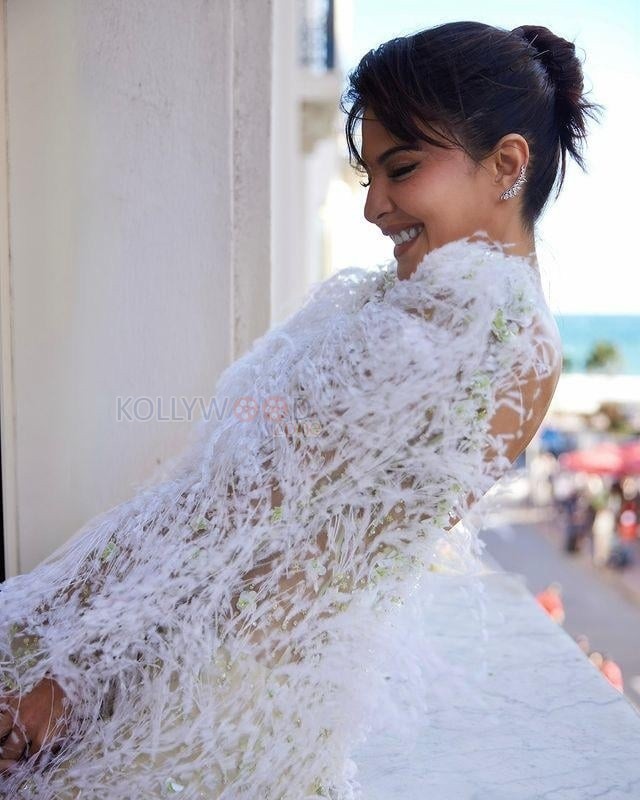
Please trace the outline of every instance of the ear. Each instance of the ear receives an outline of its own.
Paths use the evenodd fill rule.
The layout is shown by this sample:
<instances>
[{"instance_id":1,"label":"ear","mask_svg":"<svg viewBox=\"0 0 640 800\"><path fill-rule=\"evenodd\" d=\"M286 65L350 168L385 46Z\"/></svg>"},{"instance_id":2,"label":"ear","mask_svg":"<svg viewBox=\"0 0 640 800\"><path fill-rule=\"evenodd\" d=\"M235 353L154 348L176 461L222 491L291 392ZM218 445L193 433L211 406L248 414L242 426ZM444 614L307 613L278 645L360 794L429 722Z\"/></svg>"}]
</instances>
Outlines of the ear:
<instances>
[{"instance_id":1,"label":"ear","mask_svg":"<svg viewBox=\"0 0 640 800\"><path fill-rule=\"evenodd\" d=\"M522 135L514 133L506 135L500 139L490 158L489 166L495 183L503 191L511 187L519 177L522 166L528 164L530 155L528 143Z\"/></svg>"}]
</instances>

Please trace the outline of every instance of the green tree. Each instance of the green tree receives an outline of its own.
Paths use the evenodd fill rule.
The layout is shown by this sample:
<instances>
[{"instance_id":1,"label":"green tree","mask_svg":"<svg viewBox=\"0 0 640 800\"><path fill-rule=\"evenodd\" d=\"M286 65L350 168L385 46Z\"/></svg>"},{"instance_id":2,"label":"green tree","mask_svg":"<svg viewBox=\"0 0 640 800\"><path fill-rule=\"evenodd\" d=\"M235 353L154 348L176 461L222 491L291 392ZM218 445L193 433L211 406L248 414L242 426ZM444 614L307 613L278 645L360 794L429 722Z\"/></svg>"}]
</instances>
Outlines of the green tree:
<instances>
[{"instance_id":1,"label":"green tree","mask_svg":"<svg viewBox=\"0 0 640 800\"><path fill-rule=\"evenodd\" d=\"M593 345L585 364L587 372L604 372L608 374L614 374L619 372L624 360L616 345L605 340L598 340Z\"/></svg>"}]
</instances>

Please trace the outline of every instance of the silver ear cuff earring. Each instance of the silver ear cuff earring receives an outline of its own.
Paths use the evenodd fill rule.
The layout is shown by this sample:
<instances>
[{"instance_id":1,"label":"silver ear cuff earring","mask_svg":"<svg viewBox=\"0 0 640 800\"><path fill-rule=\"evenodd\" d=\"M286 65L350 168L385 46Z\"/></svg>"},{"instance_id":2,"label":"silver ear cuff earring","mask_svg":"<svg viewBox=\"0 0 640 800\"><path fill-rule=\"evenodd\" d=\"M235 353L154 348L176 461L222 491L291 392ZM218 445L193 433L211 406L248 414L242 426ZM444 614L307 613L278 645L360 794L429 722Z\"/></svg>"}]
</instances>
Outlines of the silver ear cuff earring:
<instances>
[{"instance_id":1,"label":"silver ear cuff earring","mask_svg":"<svg viewBox=\"0 0 640 800\"><path fill-rule=\"evenodd\" d=\"M506 200L516 196L519 192L522 186L526 181L525 174L526 166L524 163L521 168L519 176L513 186L500 195L500 199Z\"/></svg>"}]
</instances>

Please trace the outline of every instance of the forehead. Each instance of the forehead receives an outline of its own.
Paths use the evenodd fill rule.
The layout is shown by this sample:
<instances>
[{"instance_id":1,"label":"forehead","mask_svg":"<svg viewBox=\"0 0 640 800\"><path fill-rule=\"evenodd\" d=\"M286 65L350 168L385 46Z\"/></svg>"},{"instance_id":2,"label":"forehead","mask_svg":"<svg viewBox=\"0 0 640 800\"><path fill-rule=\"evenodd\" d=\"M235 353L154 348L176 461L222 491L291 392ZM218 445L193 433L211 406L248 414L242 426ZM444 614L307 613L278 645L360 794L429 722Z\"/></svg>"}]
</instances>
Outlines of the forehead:
<instances>
[{"instance_id":1,"label":"forehead","mask_svg":"<svg viewBox=\"0 0 640 800\"><path fill-rule=\"evenodd\" d=\"M362 139L361 156L364 162L369 165L373 164L381 153L394 146L411 144L408 142L402 141L393 136L375 116L370 112L366 112L362 119L361 127ZM418 148L420 144L416 143L414 147Z\"/></svg>"},{"instance_id":2,"label":"forehead","mask_svg":"<svg viewBox=\"0 0 640 800\"><path fill-rule=\"evenodd\" d=\"M401 146L405 149L410 149L414 151L430 149L435 146L423 140L413 141L401 140L392 135L386 127L378 120L373 112L367 109L363 115L361 125L362 144L361 149L361 158L367 166L375 165L379 157L392 148ZM429 136L437 140L446 141L445 137L441 135L439 125L435 124L431 127L421 126Z\"/></svg>"}]
</instances>

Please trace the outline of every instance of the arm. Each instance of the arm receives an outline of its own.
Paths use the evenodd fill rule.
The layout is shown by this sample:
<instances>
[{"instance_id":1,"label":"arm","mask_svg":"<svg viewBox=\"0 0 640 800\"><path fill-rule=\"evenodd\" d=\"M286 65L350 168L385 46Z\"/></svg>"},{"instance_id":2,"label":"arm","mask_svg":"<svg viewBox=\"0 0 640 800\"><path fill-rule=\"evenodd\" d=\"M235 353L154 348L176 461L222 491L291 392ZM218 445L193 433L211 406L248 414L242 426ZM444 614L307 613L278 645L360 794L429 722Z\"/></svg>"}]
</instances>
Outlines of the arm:
<instances>
[{"instance_id":1,"label":"arm","mask_svg":"<svg viewBox=\"0 0 640 800\"><path fill-rule=\"evenodd\" d=\"M539 348L539 363L514 365L496 381L491 404L493 412L488 419L483 419L484 404L478 410L484 444L483 459L489 473L496 481L509 465L513 463L530 442L546 415L560 375L561 363L556 350ZM296 571L288 572L279 579L276 591L282 614L279 620L291 627L303 621L305 603L300 602L300 594L311 604L318 591L308 580L309 560L319 566L319 590L332 583L340 585L349 592L354 589L353 583L338 569L335 554L328 549L327 525L319 530L313 546L301 558ZM370 519L363 545L362 555L375 575L376 558L386 547L385 534L405 528L415 537L418 524L434 518L432 512L407 518L404 503L395 504L384 516ZM242 587L233 597L233 606L242 610L242 597L259 589L264 578L273 574L285 554L279 551L243 575ZM448 505L448 514L436 520L436 525L448 532L480 498L474 491L458 498L458 514ZM550 338L544 322L537 318L526 334L543 348L549 344ZM251 635L255 643L273 639L273 622L270 626L263 620ZM283 506L283 493L275 487L270 501L275 512ZM399 483L404 490L412 490L416 475L405 474ZM325 463L334 463L338 455L335 449L324 452ZM350 465L344 460L333 473L332 480L338 478ZM420 435L427 438L432 431L430 415L427 411L426 424ZM419 400L423 408L428 407L429 397L425 396ZM294 613L295 604L304 610ZM497 370L492 378L499 377ZM242 613L238 621L242 624Z\"/></svg>"},{"instance_id":2,"label":"arm","mask_svg":"<svg viewBox=\"0 0 640 800\"><path fill-rule=\"evenodd\" d=\"M243 616L245 594L259 589L262 580L273 573L283 555L279 553L261 562L243 574L241 584L232 597L233 629L236 635L246 635L258 648L263 641L271 647L261 652L261 659L278 661L285 657L288 643L287 631L302 622L305 611L298 611L301 596L311 605L317 592L308 581L304 561L315 561L319 566L320 588L332 583L342 587L346 592L353 590L352 582L336 568L336 559L328 557L327 548L328 533L326 527L319 530L313 546L300 559L299 569L279 577L276 591L278 596L273 610L279 609L278 618L247 632ZM0 743L3 747L0 773L20 759L29 741L31 754L36 755L50 746L55 752L56 743L65 733L65 695L59 684L50 677L45 677L21 698L11 695L0 699L9 707L0 717ZM498 402L498 409L492 417L489 429L493 439L507 441L506 456L512 464L532 438L546 412L557 381L556 374L540 379L532 371L524 383L515 382L510 390L522 392L523 407L531 413L522 428L519 415L511 408ZM369 562L374 565L377 552L376 541L386 529L404 523L404 508L396 506L370 526L365 548ZM111 548L102 552L101 569L93 575L92 586L73 584L67 590L68 597L75 593L86 600L105 579ZM276 518L285 498L280 488L275 484L271 492L271 509ZM34 640L16 630L15 648L26 653L35 646ZM490 463L498 453L493 446L487 448L485 459ZM333 463L337 455L334 449L326 452L326 463ZM335 480L347 464L343 463L331 475ZM280 626L283 636L274 636L273 626ZM476 498L469 494L466 504L471 508ZM459 519L454 518L443 528L450 529ZM183 495L177 507L184 509L186 500ZM294 651L288 656L293 660L301 657ZM325 610L318 618L329 616ZM405 489L411 481L405 481Z\"/></svg>"}]
</instances>

